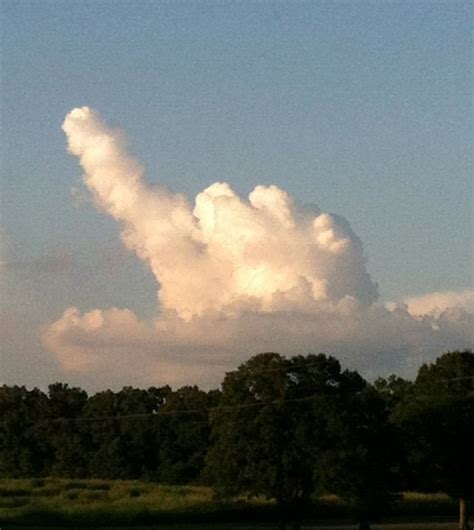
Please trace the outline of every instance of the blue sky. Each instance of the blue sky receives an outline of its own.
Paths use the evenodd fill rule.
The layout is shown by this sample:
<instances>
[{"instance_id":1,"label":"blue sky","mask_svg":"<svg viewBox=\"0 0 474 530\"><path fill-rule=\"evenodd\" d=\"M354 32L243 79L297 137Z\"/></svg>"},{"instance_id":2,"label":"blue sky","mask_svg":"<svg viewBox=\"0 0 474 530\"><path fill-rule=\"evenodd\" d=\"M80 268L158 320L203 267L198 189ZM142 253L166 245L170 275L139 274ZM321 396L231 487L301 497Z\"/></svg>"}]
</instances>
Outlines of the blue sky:
<instances>
[{"instance_id":1,"label":"blue sky","mask_svg":"<svg viewBox=\"0 0 474 530\"><path fill-rule=\"evenodd\" d=\"M277 184L298 200L344 216L364 244L368 271L378 284L382 302L438 291L461 291L472 288L473 255L472 238L472 6L470 2L243 2L2 1L3 36L2 143L2 218L5 260L12 266L4 291L4 313L14 313L34 329L56 319L72 303L84 311L97 307L128 307L145 318L156 310L156 282L146 266L121 248L118 225L92 205L80 184L81 169L67 151L61 124L71 108L88 105L98 110L108 123L125 129L130 150L144 165L148 182L160 182L191 197L213 182L225 180L240 194L246 195L258 184ZM26 377L33 353L24 362L12 361L16 349L24 346L12 330L9 340L8 381ZM40 382L61 371L43 351ZM32 335L28 349L40 348Z\"/></svg>"}]
</instances>

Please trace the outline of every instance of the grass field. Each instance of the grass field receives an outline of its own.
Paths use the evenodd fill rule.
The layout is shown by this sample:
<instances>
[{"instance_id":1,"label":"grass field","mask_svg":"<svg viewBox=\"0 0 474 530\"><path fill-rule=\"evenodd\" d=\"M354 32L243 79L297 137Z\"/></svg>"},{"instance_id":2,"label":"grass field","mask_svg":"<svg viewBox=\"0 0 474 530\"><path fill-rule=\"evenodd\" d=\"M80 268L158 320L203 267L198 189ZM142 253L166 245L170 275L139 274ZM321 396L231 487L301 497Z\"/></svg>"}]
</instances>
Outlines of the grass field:
<instances>
[{"instance_id":1,"label":"grass field","mask_svg":"<svg viewBox=\"0 0 474 530\"><path fill-rule=\"evenodd\" d=\"M213 491L209 488L190 486L168 486L138 481L72 480L53 479L24 479L20 480L0 480L0 527L9 524L42 524L90 526L95 525L143 525L160 523L231 520L234 516L239 520L246 519L253 512L258 512L257 517L264 517L264 511L275 511L272 503L255 500L251 502L242 499L220 502L214 499Z\"/></svg>"},{"instance_id":2,"label":"grass field","mask_svg":"<svg viewBox=\"0 0 474 530\"><path fill-rule=\"evenodd\" d=\"M134 530L276 530L277 526L269 524L262 524L258 525L250 524L239 525L231 524L221 524L203 525L177 524L179 525L157 526L145 526L133 527ZM373 530L456 530L456 524L452 522L450 523L433 523L383 524L373 525ZM357 525L332 525L328 526L314 525L305 525L302 530L357 530ZM54 530L83 530L84 527L54 527ZM28 527L28 530L51 530L50 526L46 527ZM87 530L107 530L107 527L88 527ZM113 526L114 530L130 530L131 527L117 527Z\"/></svg>"},{"instance_id":3,"label":"grass field","mask_svg":"<svg viewBox=\"0 0 474 530\"><path fill-rule=\"evenodd\" d=\"M215 530L256 528L252 523L270 522L276 519L276 506L270 501L240 498L223 501L216 499L211 488L192 486L168 486L139 481L73 480L52 479L0 480L0 526L2 530L8 526L25 525L45 528L58 527L89 527L106 526L121 527L159 525L161 530L167 525L174 523L173 529L204 530L213 522ZM408 492L392 509L387 520L396 521L430 521L455 519L457 512L456 503L443 494L429 495ZM325 496L316 501L314 510L315 520L324 521L350 520L350 515L347 506L335 496ZM450 528L455 526L418 526L411 524L410 529Z\"/></svg>"}]
</instances>

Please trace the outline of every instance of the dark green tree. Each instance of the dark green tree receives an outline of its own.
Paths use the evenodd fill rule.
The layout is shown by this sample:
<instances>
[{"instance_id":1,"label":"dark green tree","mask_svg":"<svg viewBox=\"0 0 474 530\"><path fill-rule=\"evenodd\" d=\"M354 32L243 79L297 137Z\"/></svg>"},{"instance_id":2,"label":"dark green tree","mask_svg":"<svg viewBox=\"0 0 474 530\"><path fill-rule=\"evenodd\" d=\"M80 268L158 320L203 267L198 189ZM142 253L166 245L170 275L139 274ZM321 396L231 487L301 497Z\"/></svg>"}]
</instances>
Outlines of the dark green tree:
<instances>
[{"instance_id":1,"label":"dark green tree","mask_svg":"<svg viewBox=\"0 0 474 530\"><path fill-rule=\"evenodd\" d=\"M418 489L429 491L443 491L455 498L459 498L460 508L459 529L468 530L468 504L474 497L474 367L474 354L470 351L453 351L442 355L434 363L423 365L420 369L413 387L397 407L394 416L395 420L401 425L405 433L410 466L414 471L412 478Z\"/></svg>"},{"instance_id":2,"label":"dark green tree","mask_svg":"<svg viewBox=\"0 0 474 530\"><path fill-rule=\"evenodd\" d=\"M209 409L217 406L220 396L220 392L212 391L207 393L194 386L186 386L168 394L164 403L160 410L158 425L158 439L159 463L157 471L157 479L161 482L176 484L190 483L199 481L204 467L205 458L209 447L210 428L209 421Z\"/></svg>"},{"instance_id":3,"label":"dark green tree","mask_svg":"<svg viewBox=\"0 0 474 530\"><path fill-rule=\"evenodd\" d=\"M167 394L172 391L167 387L160 389L153 388L148 390L126 387L118 392L107 391L100 392L89 398L78 421L81 432L86 433L90 441L89 475L97 477L110 478L136 478L155 475L158 462L158 445L156 424L159 410L163 403Z\"/></svg>"},{"instance_id":4,"label":"dark green tree","mask_svg":"<svg viewBox=\"0 0 474 530\"><path fill-rule=\"evenodd\" d=\"M56 383L48 386L48 419L38 424L38 434L43 439L47 439L53 452L50 474L59 476L74 477L85 477L88 473L88 464L89 450L88 437L83 434L76 420L80 416L88 398L87 393L78 387L71 388L66 384Z\"/></svg>"},{"instance_id":5,"label":"dark green tree","mask_svg":"<svg viewBox=\"0 0 474 530\"><path fill-rule=\"evenodd\" d=\"M394 374L393 374L386 378L380 377L376 379L373 385L379 394L385 401L389 411L393 412L396 407L406 396L413 384L413 382L402 378Z\"/></svg>"},{"instance_id":6,"label":"dark green tree","mask_svg":"<svg viewBox=\"0 0 474 530\"><path fill-rule=\"evenodd\" d=\"M348 500L359 522L359 530L369 530L371 522L379 518L393 499L398 483L399 462L402 456L400 449L400 437L397 429L389 420L390 409L387 405L387 400L373 387L368 385L358 392L349 392L334 403L333 410L329 415L330 419L329 426L332 442L322 467L325 472L325 482L329 490Z\"/></svg>"},{"instance_id":7,"label":"dark green tree","mask_svg":"<svg viewBox=\"0 0 474 530\"><path fill-rule=\"evenodd\" d=\"M275 353L265 353L254 357L234 371L227 374L222 386L222 397L220 405L211 418L213 443L207 458L207 471L219 491L224 495L243 493L250 495L264 495L277 501L281 515L281 528L285 527L288 519L292 519L294 528L298 528L312 493L319 487L324 476L322 465L331 442L328 426L328 411L333 409L333 404L341 393L363 387L364 383L360 376L351 372L342 372L338 360L321 354L295 357L289 360Z\"/></svg>"},{"instance_id":8,"label":"dark green tree","mask_svg":"<svg viewBox=\"0 0 474 530\"><path fill-rule=\"evenodd\" d=\"M0 389L0 476L9 477L17 477L40 476L47 474L50 463L51 450L47 437L39 436L38 426L48 416L48 407L47 396L36 388L30 391L23 387L16 386L10 387L3 385Z\"/></svg>"}]
</instances>

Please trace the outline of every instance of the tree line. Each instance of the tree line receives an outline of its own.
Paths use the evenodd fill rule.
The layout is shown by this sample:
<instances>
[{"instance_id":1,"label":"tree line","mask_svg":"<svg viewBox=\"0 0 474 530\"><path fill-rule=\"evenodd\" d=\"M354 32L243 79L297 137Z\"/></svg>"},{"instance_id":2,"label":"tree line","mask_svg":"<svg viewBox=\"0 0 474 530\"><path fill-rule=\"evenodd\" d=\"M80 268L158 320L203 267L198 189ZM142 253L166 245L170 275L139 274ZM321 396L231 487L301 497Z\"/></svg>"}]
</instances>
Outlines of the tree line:
<instances>
[{"instance_id":1,"label":"tree line","mask_svg":"<svg viewBox=\"0 0 474 530\"><path fill-rule=\"evenodd\" d=\"M59 383L49 385L48 392L16 386L0 386L0 477L18 477L52 476L76 478L142 479L174 484L211 484L219 495L226 496L242 493L275 499L280 510L282 529L290 520L297 529L315 494L335 493L347 500L359 522L361 530L366 530L400 491L410 490L443 492L460 500L460 529L468 529L468 502L474 498L474 354L470 351L453 351L420 368L414 382L393 376L370 383L355 371L344 369L335 358L322 354L286 358L276 353L258 354L226 375L220 390L203 391L196 386L186 386L174 391L168 386L143 389L126 387L117 392L107 390L88 396L84 390Z\"/></svg>"}]
</instances>

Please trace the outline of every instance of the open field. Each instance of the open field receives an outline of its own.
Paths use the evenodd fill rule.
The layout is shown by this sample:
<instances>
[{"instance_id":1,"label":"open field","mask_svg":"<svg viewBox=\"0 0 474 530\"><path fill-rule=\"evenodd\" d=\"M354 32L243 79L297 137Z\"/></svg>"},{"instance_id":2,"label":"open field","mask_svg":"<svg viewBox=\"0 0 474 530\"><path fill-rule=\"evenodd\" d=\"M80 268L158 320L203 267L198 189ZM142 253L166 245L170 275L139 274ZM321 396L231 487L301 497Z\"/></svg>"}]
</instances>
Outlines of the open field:
<instances>
[{"instance_id":1,"label":"open field","mask_svg":"<svg viewBox=\"0 0 474 530\"><path fill-rule=\"evenodd\" d=\"M39 479L0 480L0 525L3 529L7 527L25 525L43 530L53 527L81 527L96 528L100 526L147 528L159 524L161 530L172 524L172 529L203 530L207 528L241 530L253 528L273 528L262 524L276 520L276 508L274 503L266 500L238 498L223 501L215 498L212 489L199 486L169 486L140 481L72 480L52 479ZM443 494L429 495L408 492L402 500L396 503L387 517L387 521L447 521L455 519L457 512L456 503ZM316 500L312 520L321 521L321 525L330 524L326 521L350 520L350 514L347 506L335 496L327 496ZM374 526L383 529L424 530L456 528L454 524L413 525L407 526ZM332 525L331 529L355 527ZM314 524L308 528L322 528Z\"/></svg>"},{"instance_id":2,"label":"open field","mask_svg":"<svg viewBox=\"0 0 474 530\"><path fill-rule=\"evenodd\" d=\"M276 530L277 527L273 525L253 525L249 524L243 525L225 524L203 525L184 525L180 525L133 527L136 530ZM456 523L425 523L419 524L415 523L403 524L385 524L373 525L373 530L456 530ZM357 525L332 525L328 526L314 525L305 525L301 530L357 530ZM55 530L83 530L83 527L55 527ZM50 530L50 526L46 527L28 527L28 530ZM87 530L107 530L107 527L88 527ZM130 530L131 527L114 527L114 530Z\"/></svg>"}]
</instances>

